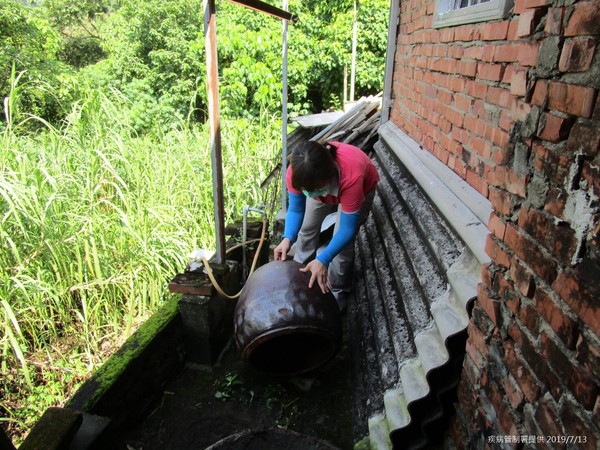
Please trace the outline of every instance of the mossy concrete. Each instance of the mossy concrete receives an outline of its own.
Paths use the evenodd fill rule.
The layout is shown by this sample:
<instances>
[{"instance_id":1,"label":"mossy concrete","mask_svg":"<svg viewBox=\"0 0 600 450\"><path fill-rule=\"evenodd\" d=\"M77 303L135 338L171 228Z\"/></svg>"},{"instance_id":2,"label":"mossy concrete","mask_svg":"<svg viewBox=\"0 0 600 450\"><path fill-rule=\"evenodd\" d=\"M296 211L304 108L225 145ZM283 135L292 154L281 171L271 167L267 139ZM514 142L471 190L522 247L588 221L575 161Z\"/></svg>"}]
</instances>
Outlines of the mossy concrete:
<instances>
[{"instance_id":1,"label":"mossy concrete","mask_svg":"<svg viewBox=\"0 0 600 450\"><path fill-rule=\"evenodd\" d=\"M92 377L86 381L69 401L66 406L73 409L103 416L110 417L114 426L130 421L144 410L144 405L150 405L157 389L163 382L180 369L184 359L184 338L181 328L181 320L179 314L179 303L175 300L170 300L140 327L108 361L100 367Z\"/></svg>"}]
</instances>

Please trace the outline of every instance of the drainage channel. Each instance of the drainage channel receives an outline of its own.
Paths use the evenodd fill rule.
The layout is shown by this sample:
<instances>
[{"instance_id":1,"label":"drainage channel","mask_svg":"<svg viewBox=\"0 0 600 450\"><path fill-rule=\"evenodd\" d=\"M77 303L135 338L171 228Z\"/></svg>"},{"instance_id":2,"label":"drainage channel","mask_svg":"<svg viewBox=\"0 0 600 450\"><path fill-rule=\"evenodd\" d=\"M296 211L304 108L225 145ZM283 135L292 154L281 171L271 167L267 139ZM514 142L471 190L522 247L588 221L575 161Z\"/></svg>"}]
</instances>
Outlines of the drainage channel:
<instances>
[{"instance_id":1,"label":"drainage channel","mask_svg":"<svg viewBox=\"0 0 600 450\"><path fill-rule=\"evenodd\" d=\"M232 343L228 345L215 365L185 364L181 371L164 387L160 400L143 421L116 438L113 448L127 450L208 449L212 450L235 449L351 449L353 445L353 421L352 368L347 341L347 321L343 319L343 342L339 354L324 366L309 374L293 377L271 376L257 372L242 361L240 353Z\"/></svg>"}]
</instances>

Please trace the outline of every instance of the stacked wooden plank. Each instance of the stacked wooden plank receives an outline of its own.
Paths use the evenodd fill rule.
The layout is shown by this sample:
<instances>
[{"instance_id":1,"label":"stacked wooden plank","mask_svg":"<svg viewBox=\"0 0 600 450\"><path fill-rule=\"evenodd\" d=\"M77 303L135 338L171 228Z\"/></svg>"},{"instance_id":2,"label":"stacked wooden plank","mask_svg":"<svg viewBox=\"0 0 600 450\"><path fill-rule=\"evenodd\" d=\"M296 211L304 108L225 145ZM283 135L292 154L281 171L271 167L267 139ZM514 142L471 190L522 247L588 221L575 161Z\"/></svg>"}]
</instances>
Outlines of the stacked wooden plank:
<instances>
[{"instance_id":1,"label":"stacked wooden plank","mask_svg":"<svg viewBox=\"0 0 600 450\"><path fill-rule=\"evenodd\" d=\"M361 98L353 107L310 139L318 142L337 141L354 145L362 149L367 152L369 152L377 138L376 134L380 123L381 105L381 96L371 96Z\"/></svg>"}]
</instances>

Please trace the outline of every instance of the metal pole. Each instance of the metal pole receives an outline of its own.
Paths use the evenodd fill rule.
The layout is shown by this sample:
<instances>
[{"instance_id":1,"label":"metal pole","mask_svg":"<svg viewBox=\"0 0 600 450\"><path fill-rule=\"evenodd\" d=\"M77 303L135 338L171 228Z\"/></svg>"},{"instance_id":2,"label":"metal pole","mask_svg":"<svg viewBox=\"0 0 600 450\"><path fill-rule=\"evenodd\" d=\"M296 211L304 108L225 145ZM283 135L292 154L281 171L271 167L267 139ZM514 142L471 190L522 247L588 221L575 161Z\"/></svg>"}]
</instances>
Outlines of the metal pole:
<instances>
[{"instance_id":1,"label":"metal pole","mask_svg":"<svg viewBox=\"0 0 600 450\"><path fill-rule=\"evenodd\" d=\"M214 207L214 213L216 228L216 262L222 265L225 261L225 239L223 189L223 180L220 127L219 106L218 67L216 40L216 9L214 0L204 0L204 26L206 55L207 77L208 110L210 134Z\"/></svg>"},{"instance_id":2,"label":"metal pole","mask_svg":"<svg viewBox=\"0 0 600 450\"><path fill-rule=\"evenodd\" d=\"M287 210L287 189L286 182L287 160L287 116L288 112L287 108L288 94L288 75L287 71L288 49L287 36L288 24L286 20L282 20L283 26L283 72L282 105L282 198L281 196L282 205L281 209L284 214ZM287 11L288 4L288 0L283 0L283 9Z\"/></svg>"},{"instance_id":3,"label":"metal pole","mask_svg":"<svg viewBox=\"0 0 600 450\"><path fill-rule=\"evenodd\" d=\"M357 0L354 0L354 20L353 24L352 45L352 51L351 72L350 95L350 102L354 102L355 88L356 64L357 38L358 27L357 20Z\"/></svg>"}]
</instances>

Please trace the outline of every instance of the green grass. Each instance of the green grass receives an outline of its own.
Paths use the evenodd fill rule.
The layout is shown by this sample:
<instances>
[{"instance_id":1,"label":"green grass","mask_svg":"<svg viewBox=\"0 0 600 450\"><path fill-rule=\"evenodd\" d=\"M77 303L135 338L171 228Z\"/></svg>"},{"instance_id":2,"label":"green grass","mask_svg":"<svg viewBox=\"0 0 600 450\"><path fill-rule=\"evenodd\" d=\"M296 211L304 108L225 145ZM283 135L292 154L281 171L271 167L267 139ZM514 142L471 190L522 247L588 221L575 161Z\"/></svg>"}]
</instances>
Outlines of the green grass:
<instances>
[{"instance_id":1,"label":"green grass","mask_svg":"<svg viewBox=\"0 0 600 450\"><path fill-rule=\"evenodd\" d=\"M65 122L56 128L34 117L16 113L16 88L5 104L7 121L0 129L0 320L3 328L0 337L0 415L6 429L18 441L48 406L58 405L144 320L169 296L168 281L188 264L187 254L196 247L214 249L214 221L210 149L207 128L180 123L170 128L137 135L127 123L127 112L115 98L92 89L73 109ZM277 203L276 185L264 193L259 185L280 159L280 121L267 115L255 120L222 120L224 187L226 223L240 216L243 207Z\"/></svg>"}]
</instances>

